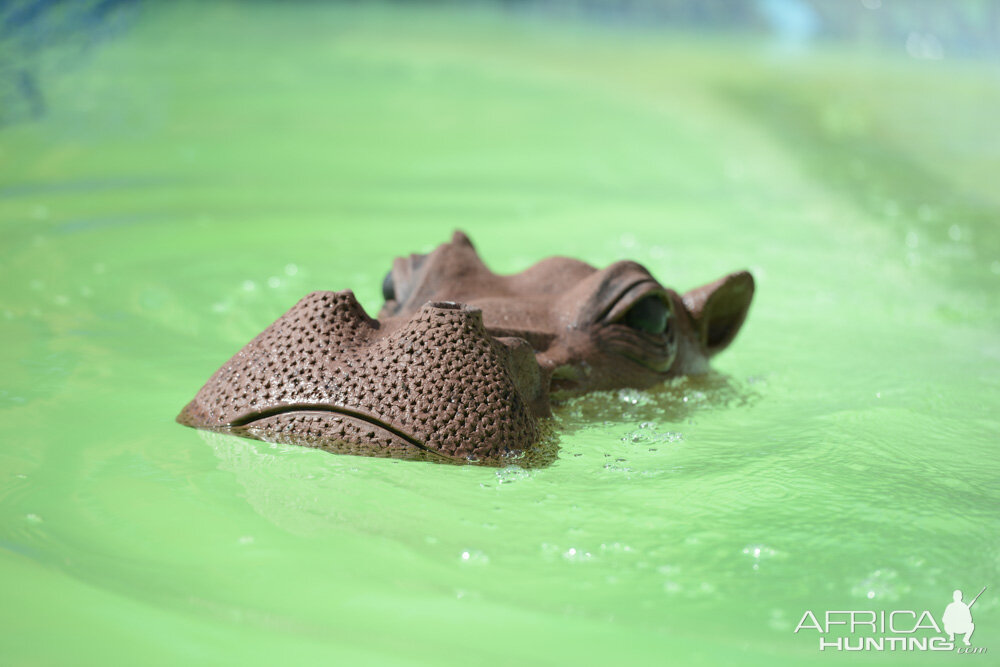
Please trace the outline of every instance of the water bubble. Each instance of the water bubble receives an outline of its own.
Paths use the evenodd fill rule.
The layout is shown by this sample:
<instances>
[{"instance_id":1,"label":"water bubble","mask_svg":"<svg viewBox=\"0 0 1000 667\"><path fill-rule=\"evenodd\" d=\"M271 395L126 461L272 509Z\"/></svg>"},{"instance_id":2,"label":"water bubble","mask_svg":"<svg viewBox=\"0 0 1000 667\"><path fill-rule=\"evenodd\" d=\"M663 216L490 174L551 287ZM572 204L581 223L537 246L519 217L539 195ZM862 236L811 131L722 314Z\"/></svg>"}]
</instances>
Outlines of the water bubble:
<instances>
[{"instance_id":1,"label":"water bubble","mask_svg":"<svg viewBox=\"0 0 1000 667\"><path fill-rule=\"evenodd\" d=\"M635 549L627 544L619 542L614 542L612 543L602 543L600 546L601 551L607 553L627 553L629 554L636 553Z\"/></svg>"},{"instance_id":2,"label":"water bubble","mask_svg":"<svg viewBox=\"0 0 1000 667\"><path fill-rule=\"evenodd\" d=\"M949 226L948 235L951 240L956 242L961 240L962 236L962 230L960 226L956 224Z\"/></svg>"},{"instance_id":3,"label":"water bubble","mask_svg":"<svg viewBox=\"0 0 1000 667\"><path fill-rule=\"evenodd\" d=\"M255 282L251 280L245 280L242 284L242 289L247 292L251 292L257 289L257 286Z\"/></svg>"},{"instance_id":4,"label":"water bubble","mask_svg":"<svg viewBox=\"0 0 1000 667\"><path fill-rule=\"evenodd\" d=\"M644 392L634 389L623 389L618 391L618 397L621 401L631 405L642 406L649 405L652 401L651 397Z\"/></svg>"},{"instance_id":5,"label":"water bubble","mask_svg":"<svg viewBox=\"0 0 1000 667\"><path fill-rule=\"evenodd\" d=\"M707 399L707 395L703 392L696 390L694 390L689 393L683 396L682 402L687 403L699 403L703 402Z\"/></svg>"},{"instance_id":6,"label":"water bubble","mask_svg":"<svg viewBox=\"0 0 1000 667\"><path fill-rule=\"evenodd\" d=\"M471 549L461 551L460 558L460 563L481 566L489 563L489 558L485 553L479 550Z\"/></svg>"},{"instance_id":7,"label":"water bubble","mask_svg":"<svg viewBox=\"0 0 1000 667\"><path fill-rule=\"evenodd\" d=\"M618 458L613 462L606 463L603 468L608 471L626 473L626 477L628 477L628 473L632 473L632 469L627 465L627 460L623 458Z\"/></svg>"},{"instance_id":8,"label":"water bubble","mask_svg":"<svg viewBox=\"0 0 1000 667\"><path fill-rule=\"evenodd\" d=\"M298 266L292 263L288 263L284 268L284 272L288 277L295 276L298 272Z\"/></svg>"},{"instance_id":9,"label":"water bubble","mask_svg":"<svg viewBox=\"0 0 1000 667\"><path fill-rule=\"evenodd\" d=\"M898 599L900 595L908 592L909 587L899 581L899 573L890 568L881 568L875 570L858 583L852 586L851 592L853 596L869 600L881 600L890 601Z\"/></svg>"},{"instance_id":10,"label":"water bubble","mask_svg":"<svg viewBox=\"0 0 1000 667\"><path fill-rule=\"evenodd\" d=\"M544 557L551 559L558 555L563 550L557 545L545 542L541 544L541 551Z\"/></svg>"},{"instance_id":11,"label":"water bubble","mask_svg":"<svg viewBox=\"0 0 1000 667\"><path fill-rule=\"evenodd\" d=\"M681 592L682 587L678 579L682 569L678 566L666 564L657 568L657 572L661 575L665 577L663 585L663 591L669 595L675 595Z\"/></svg>"},{"instance_id":12,"label":"water bubble","mask_svg":"<svg viewBox=\"0 0 1000 667\"><path fill-rule=\"evenodd\" d=\"M669 431L659 432L657 423L651 422L641 422L638 429L627 433L621 438L622 442L633 444L659 444L679 442L683 440L683 434L679 432Z\"/></svg>"},{"instance_id":13,"label":"water bubble","mask_svg":"<svg viewBox=\"0 0 1000 667\"><path fill-rule=\"evenodd\" d=\"M916 232L911 230L906 235L906 243L907 247L912 248L917 248L919 244L919 237Z\"/></svg>"},{"instance_id":14,"label":"water bubble","mask_svg":"<svg viewBox=\"0 0 1000 667\"><path fill-rule=\"evenodd\" d=\"M499 484L506 484L533 477L532 473L516 465L509 465L504 468L497 470L496 474Z\"/></svg>"},{"instance_id":15,"label":"water bubble","mask_svg":"<svg viewBox=\"0 0 1000 667\"><path fill-rule=\"evenodd\" d=\"M572 562L585 562L592 559L592 555L591 553L575 547L571 547L563 553L563 558Z\"/></svg>"},{"instance_id":16,"label":"water bubble","mask_svg":"<svg viewBox=\"0 0 1000 667\"><path fill-rule=\"evenodd\" d=\"M626 249L631 249L635 247L637 243L637 240L634 234L629 233L621 234L619 241L621 246Z\"/></svg>"},{"instance_id":17,"label":"water bubble","mask_svg":"<svg viewBox=\"0 0 1000 667\"><path fill-rule=\"evenodd\" d=\"M34 524L39 524L43 522L43 519L39 515L32 513L28 513L25 518L28 522Z\"/></svg>"},{"instance_id":18,"label":"water bubble","mask_svg":"<svg viewBox=\"0 0 1000 667\"><path fill-rule=\"evenodd\" d=\"M280 287L281 283L281 279L275 276L271 276L273 277L269 277L267 283L270 288L274 289Z\"/></svg>"},{"instance_id":19,"label":"water bubble","mask_svg":"<svg viewBox=\"0 0 1000 667\"><path fill-rule=\"evenodd\" d=\"M237 541L239 545L249 545L254 543L254 537L246 535L239 537Z\"/></svg>"},{"instance_id":20,"label":"water bubble","mask_svg":"<svg viewBox=\"0 0 1000 667\"><path fill-rule=\"evenodd\" d=\"M751 558L753 571L759 570L762 562L773 558L779 554L776 550L763 544L754 544L746 546L742 550L743 554Z\"/></svg>"}]
</instances>

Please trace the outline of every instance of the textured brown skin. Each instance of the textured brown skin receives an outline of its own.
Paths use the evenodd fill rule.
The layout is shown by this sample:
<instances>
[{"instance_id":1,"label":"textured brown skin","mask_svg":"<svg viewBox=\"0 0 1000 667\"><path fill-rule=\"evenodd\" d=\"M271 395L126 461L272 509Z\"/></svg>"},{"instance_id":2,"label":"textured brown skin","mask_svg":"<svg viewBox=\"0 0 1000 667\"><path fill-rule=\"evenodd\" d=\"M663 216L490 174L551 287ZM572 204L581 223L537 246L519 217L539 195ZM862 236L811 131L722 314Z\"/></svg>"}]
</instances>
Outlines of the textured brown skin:
<instances>
[{"instance_id":1,"label":"textured brown skin","mask_svg":"<svg viewBox=\"0 0 1000 667\"><path fill-rule=\"evenodd\" d=\"M263 440L316 447L333 452L450 462L473 461L501 466L531 449L540 439L539 419L549 415L549 400L601 389L650 387L676 375L706 372L709 358L728 346L744 321L755 288L749 272L739 272L681 295L660 285L641 265L625 260L600 270L577 260L558 257L546 259L518 274L498 275L487 269L464 233L456 232L451 241L428 254L396 259L384 287L387 299L376 321L367 315L350 291L310 293L221 367L177 417L179 422L197 428L225 431ZM666 323L662 331L636 329L636 304L655 300L653 308Z\"/></svg>"}]
</instances>

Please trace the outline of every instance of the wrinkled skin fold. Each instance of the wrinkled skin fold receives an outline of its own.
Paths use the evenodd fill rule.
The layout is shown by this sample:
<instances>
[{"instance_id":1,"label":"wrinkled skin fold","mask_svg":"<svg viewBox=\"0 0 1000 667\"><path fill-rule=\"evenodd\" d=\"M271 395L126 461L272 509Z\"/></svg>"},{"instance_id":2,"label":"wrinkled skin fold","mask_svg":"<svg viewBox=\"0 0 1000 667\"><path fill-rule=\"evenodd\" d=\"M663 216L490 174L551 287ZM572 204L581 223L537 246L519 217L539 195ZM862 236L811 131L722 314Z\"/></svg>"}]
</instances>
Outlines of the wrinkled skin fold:
<instances>
[{"instance_id":1,"label":"wrinkled skin fold","mask_svg":"<svg viewBox=\"0 0 1000 667\"><path fill-rule=\"evenodd\" d=\"M651 387L677 375L706 373L709 359L729 345L744 322L755 289L748 272L737 272L681 295L659 283L642 265L624 260L600 270L574 259L550 257L519 273L499 276L486 268L466 235L456 231L451 241L426 254L396 259L382 285L385 302L376 320L366 314L351 292L315 292L306 296L217 370L176 419L184 425L265 440L314 447L333 452L447 462L477 462L501 466L533 450L541 436L540 420L550 415L550 400L603 389Z\"/></svg>"}]
</instances>

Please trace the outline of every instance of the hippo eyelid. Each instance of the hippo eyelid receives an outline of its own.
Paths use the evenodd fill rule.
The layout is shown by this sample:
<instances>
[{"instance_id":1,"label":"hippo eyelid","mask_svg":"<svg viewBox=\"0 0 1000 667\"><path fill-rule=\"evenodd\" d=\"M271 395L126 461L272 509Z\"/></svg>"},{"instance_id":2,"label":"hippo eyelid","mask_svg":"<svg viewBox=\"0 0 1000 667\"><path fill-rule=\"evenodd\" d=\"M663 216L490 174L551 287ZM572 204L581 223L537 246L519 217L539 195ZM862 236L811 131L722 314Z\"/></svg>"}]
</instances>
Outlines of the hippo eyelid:
<instances>
[{"instance_id":1,"label":"hippo eyelid","mask_svg":"<svg viewBox=\"0 0 1000 667\"><path fill-rule=\"evenodd\" d=\"M669 308L670 300L666 290L654 280L643 278L629 284L621 291L616 299L609 304L597 319L598 322L603 322L607 324L620 323L634 306L646 298L653 297L660 298Z\"/></svg>"}]
</instances>

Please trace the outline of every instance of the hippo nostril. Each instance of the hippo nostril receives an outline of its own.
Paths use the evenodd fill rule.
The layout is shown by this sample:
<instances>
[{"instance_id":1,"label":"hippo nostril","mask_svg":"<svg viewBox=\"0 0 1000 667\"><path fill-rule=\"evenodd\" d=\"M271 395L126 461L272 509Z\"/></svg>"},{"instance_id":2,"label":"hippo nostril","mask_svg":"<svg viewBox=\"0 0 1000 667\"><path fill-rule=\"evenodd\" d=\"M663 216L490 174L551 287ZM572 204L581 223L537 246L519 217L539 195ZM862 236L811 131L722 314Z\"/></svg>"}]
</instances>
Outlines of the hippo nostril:
<instances>
[{"instance_id":1,"label":"hippo nostril","mask_svg":"<svg viewBox=\"0 0 1000 667\"><path fill-rule=\"evenodd\" d=\"M429 307L441 310L461 310L464 308L464 304L457 303L452 301L432 301L425 304Z\"/></svg>"},{"instance_id":2,"label":"hippo nostril","mask_svg":"<svg viewBox=\"0 0 1000 667\"><path fill-rule=\"evenodd\" d=\"M385 301L390 301L396 299L395 286L392 274L392 269L386 275L382 283L382 294Z\"/></svg>"},{"instance_id":3,"label":"hippo nostril","mask_svg":"<svg viewBox=\"0 0 1000 667\"><path fill-rule=\"evenodd\" d=\"M459 317L461 319L469 319L482 323L482 310L478 307L462 303L450 301L429 301L422 308L429 311L437 311L443 315L450 315Z\"/></svg>"},{"instance_id":4,"label":"hippo nostril","mask_svg":"<svg viewBox=\"0 0 1000 667\"><path fill-rule=\"evenodd\" d=\"M477 307L450 301L429 301L422 306L421 311L422 315L437 326L471 326L478 336L487 337L487 333L483 325L482 310Z\"/></svg>"}]
</instances>

